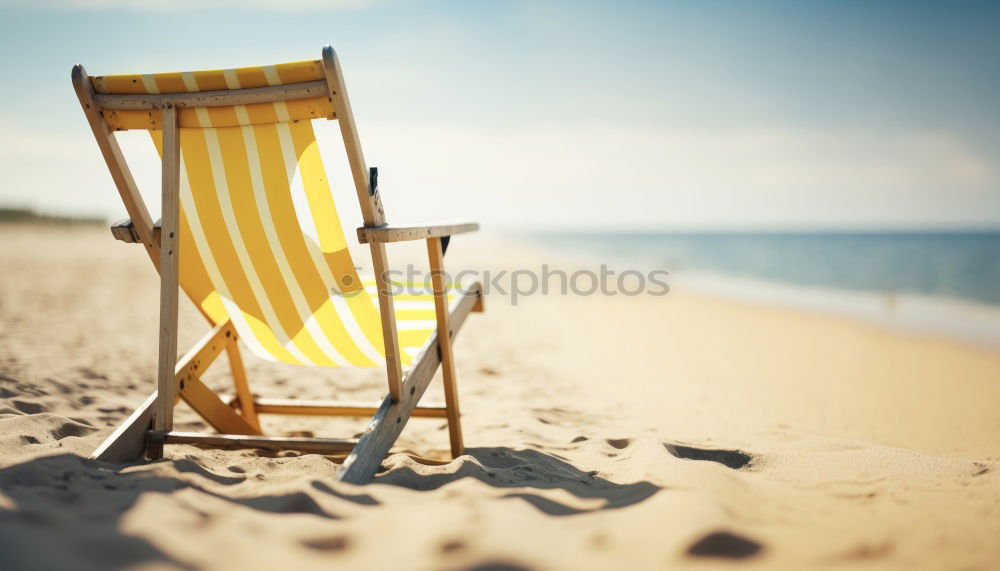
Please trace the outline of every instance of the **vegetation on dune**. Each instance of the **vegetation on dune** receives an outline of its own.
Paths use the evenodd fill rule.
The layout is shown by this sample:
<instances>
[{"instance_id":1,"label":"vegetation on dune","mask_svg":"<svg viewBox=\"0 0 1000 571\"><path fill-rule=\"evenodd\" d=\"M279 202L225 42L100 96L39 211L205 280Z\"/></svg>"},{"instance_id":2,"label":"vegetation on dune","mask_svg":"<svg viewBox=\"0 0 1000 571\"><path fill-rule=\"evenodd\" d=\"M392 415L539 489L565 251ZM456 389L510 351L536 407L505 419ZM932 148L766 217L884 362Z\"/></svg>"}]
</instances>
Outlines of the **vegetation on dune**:
<instances>
[{"instance_id":1,"label":"vegetation on dune","mask_svg":"<svg viewBox=\"0 0 1000 571\"><path fill-rule=\"evenodd\" d=\"M37 212L29 208L13 207L0 207L0 223L33 223L56 224L104 224L105 220L95 217L51 215Z\"/></svg>"}]
</instances>

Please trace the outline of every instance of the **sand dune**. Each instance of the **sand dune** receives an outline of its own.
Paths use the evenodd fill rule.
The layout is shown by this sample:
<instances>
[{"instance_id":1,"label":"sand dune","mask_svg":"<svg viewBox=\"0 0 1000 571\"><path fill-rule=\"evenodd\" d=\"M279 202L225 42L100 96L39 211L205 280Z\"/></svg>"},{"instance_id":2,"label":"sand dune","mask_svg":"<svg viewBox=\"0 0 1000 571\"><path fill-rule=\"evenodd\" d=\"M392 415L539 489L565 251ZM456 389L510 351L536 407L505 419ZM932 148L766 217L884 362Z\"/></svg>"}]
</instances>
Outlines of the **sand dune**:
<instances>
[{"instance_id":1,"label":"sand dune","mask_svg":"<svg viewBox=\"0 0 1000 571\"><path fill-rule=\"evenodd\" d=\"M334 481L337 464L317 455L170 447L168 460L117 467L85 457L154 386L157 282L140 250L113 242L104 229L0 225L0 475L0 569L212 568L326 568L334 564L425 569L552 569L735 565L768 568L854 567L987 569L1000 558L1000 355L945 340L890 332L838 318L739 303L679 291L663 298L539 297L511 306L501 299L487 299L487 313L471 317L456 346L468 454L441 466L424 465L402 453L389 456L374 484L356 487ZM385 388L379 372L299 369L247 359L254 390L275 397L377 399ZM443 453L448 435L438 420L413 419L400 440L400 451ZM349 435L360 429L364 421L272 418L265 423L269 432ZM490 259L501 265L541 254L496 250L483 241L454 244L448 258L458 265ZM182 308L182 347L193 342L204 328L193 308ZM179 407L178 427L205 430L196 416ZM225 366L206 376L210 386L226 387ZM427 398L440 400L440 383L434 382Z\"/></svg>"}]
</instances>

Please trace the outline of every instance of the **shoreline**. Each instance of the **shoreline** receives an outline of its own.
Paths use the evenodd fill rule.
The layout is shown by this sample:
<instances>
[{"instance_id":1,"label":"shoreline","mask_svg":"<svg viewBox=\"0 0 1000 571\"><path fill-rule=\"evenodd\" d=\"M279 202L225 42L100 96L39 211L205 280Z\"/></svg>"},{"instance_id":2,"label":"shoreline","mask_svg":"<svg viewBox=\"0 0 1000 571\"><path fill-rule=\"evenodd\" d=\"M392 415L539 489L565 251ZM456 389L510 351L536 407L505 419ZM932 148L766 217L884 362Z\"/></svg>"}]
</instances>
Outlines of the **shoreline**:
<instances>
[{"instance_id":1,"label":"shoreline","mask_svg":"<svg viewBox=\"0 0 1000 571\"><path fill-rule=\"evenodd\" d=\"M668 270L671 293L687 290L700 294L777 308L788 308L812 313L853 319L892 331L945 339L992 351L1000 351L1000 306L962 297L925 294L902 290L879 291L816 286L773 280L746 275L693 269ZM541 252L555 263L579 267L591 267L602 262L613 268L637 268L643 271L659 269L661 265L625 256L609 259L567 250L563 247L554 247L532 239L524 239L517 242L520 247Z\"/></svg>"},{"instance_id":2,"label":"shoreline","mask_svg":"<svg viewBox=\"0 0 1000 571\"><path fill-rule=\"evenodd\" d=\"M936 337L1000 352L1000 306L953 297L924 295L910 292L881 292L814 287L728 275L694 272L680 272L678 282L681 287L703 294L780 308L788 308L815 313L849 318L897 332Z\"/></svg>"}]
</instances>

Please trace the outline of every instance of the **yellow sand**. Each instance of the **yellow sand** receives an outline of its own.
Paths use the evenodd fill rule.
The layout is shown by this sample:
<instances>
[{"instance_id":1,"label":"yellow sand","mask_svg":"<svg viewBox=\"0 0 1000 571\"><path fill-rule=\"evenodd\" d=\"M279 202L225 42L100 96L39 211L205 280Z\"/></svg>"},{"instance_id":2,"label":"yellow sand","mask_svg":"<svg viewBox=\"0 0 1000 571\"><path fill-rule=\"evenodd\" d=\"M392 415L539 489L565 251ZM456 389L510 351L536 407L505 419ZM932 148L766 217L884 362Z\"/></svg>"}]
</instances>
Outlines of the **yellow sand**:
<instances>
[{"instance_id":1,"label":"yellow sand","mask_svg":"<svg viewBox=\"0 0 1000 571\"><path fill-rule=\"evenodd\" d=\"M425 467L402 455L391 456L374 484L358 488L333 481L336 465L319 456L170 447L169 460L120 468L83 459L152 388L155 373L157 281L140 248L113 242L105 228L0 227L0 568L103 569L107 567L273 569L329 568L335 564L390 568L531 568L552 569L735 565L767 568L868 567L987 569L1000 559L1000 355L944 340L890 332L844 319L739 303L677 290L664 297L535 297L511 308L502 298L487 299L487 314L472 314L456 343L468 454L445 466ZM377 399L385 389L379 371L310 370L247 360L254 391L275 397ZM537 253L495 249L479 239L454 239L449 263L538 260ZM318 435L348 436L365 423L272 417L265 423L273 434L306 429ZM400 446L419 452L447 449L447 434L439 420L413 419ZM182 309L183 347L205 330L189 303ZM179 429L204 428L189 411L178 409ZM212 386L227 387L225 364L206 377ZM427 397L439 402L442 388L436 380Z\"/></svg>"}]
</instances>

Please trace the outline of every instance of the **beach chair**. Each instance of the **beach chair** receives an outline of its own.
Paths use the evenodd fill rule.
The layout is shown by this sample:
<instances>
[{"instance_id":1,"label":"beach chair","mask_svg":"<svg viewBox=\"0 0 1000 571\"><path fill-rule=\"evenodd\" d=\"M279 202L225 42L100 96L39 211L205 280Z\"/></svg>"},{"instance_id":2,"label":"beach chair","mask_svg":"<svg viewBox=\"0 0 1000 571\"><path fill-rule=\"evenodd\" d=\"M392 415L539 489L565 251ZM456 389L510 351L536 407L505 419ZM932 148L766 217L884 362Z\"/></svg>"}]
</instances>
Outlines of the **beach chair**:
<instances>
[{"instance_id":1,"label":"beach chair","mask_svg":"<svg viewBox=\"0 0 1000 571\"><path fill-rule=\"evenodd\" d=\"M443 274L443 258L451 235L477 230L478 224L389 226L386 221L375 170L367 168L338 58L328 45L321 60L250 68L144 75L89 76L80 64L72 69L72 83L130 218L111 227L115 238L143 246L160 275L159 349L157 389L94 453L92 458L115 463L162 456L164 444L190 444L213 447L288 449L344 457L337 478L359 483L371 479L411 416L447 419L452 457L464 453L451 340L471 311L482 311L481 285L449 286ZM389 392L379 405L255 397L250 391L237 344L238 338L259 357L292 364L331 367L376 367L385 363ZM351 259L314 136L312 119L338 121L363 218L357 239L370 246L374 278L363 282ZM131 129L149 130L162 162L162 218L157 225L151 219L113 133ZM261 435L258 414L373 417L357 440ZM386 242L427 240L432 292L398 294L389 281ZM182 288L208 321L212 330L177 361L178 291ZM232 397L216 394L199 379L220 353L227 353L236 393ZM207 434L173 431L173 408L182 399L218 433ZM444 406L417 406L440 364L445 387Z\"/></svg>"}]
</instances>

